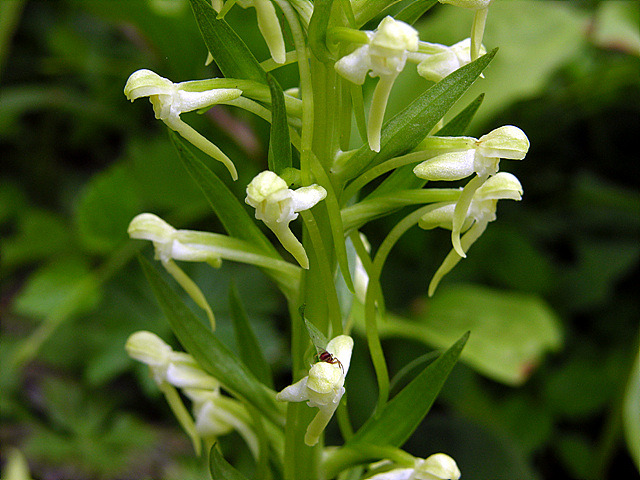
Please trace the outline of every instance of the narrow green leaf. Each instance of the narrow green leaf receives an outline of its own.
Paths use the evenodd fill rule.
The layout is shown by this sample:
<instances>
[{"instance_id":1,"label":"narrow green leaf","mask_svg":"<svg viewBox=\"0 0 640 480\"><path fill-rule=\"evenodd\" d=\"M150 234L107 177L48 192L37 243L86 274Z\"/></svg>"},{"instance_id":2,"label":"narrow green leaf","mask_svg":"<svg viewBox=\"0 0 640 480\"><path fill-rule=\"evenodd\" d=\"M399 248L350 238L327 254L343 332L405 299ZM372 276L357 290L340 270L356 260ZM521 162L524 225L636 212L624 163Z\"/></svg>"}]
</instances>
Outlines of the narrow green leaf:
<instances>
[{"instance_id":1,"label":"narrow green leaf","mask_svg":"<svg viewBox=\"0 0 640 480\"><path fill-rule=\"evenodd\" d=\"M339 203L338 199L332 184L326 172L316 157L312 154L311 159L311 169L318 182L325 188L327 195L324 203L326 207L335 249L335 253L342 276L350 292L355 291L349 267L344 234L345 231L342 222Z\"/></svg>"},{"instance_id":2,"label":"narrow green leaf","mask_svg":"<svg viewBox=\"0 0 640 480\"><path fill-rule=\"evenodd\" d=\"M146 259L139 257L144 272L161 307L173 331L186 351L191 354L204 370L220 381L223 386L233 394L258 409L264 416L277 425L281 425L283 420L280 410L276 402L274 393L260 383L240 359L219 340L195 315L183 302L177 294Z\"/></svg>"},{"instance_id":3,"label":"narrow green leaf","mask_svg":"<svg viewBox=\"0 0 640 480\"><path fill-rule=\"evenodd\" d=\"M464 135L471 121L482 104L485 96L484 94L480 94L471 102L466 107L439 130L437 131L435 135L440 136L455 136Z\"/></svg>"},{"instance_id":4,"label":"narrow green leaf","mask_svg":"<svg viewBox=\"0 0 640 480\"><path fill-rule=\"evenodd\" d=\"M333 0L315 0L313 12L310 20L308 29L309 45L314 55L322 62L327 63L334 62L335 60L328 49L326 43L326 35L332 8Z\"/></svg>"},{"instance_id":5,"label":"narrow green leaf","mask_svg":"<svg viewBox=\"0 0 640 480\"><path fill-rule=\"evenodd\" d=\"M269 169L279 175L286 169L292 167L292 159L291 146L284 95L282 88L273 76L268 72L266 76L271 95L271 108L272 116L268 157L268 163Z\"/></svg>"},{"instance_id":6,"label":"narrow green leaf","mask_svg":"<svg viewBox=\"0 0 640 480\"><path fill-rule=\"evenodd\" d=\"M413 172L414 165L407 165L397 169L378 186L366 199L371 199L396 192L400 190L422 188L426 183L426 181L417 177ZM481 94L462 111L452 119L442 128L435 134L439 136L452 136L463 135L472 119L482 103L485 94Z\"/></svg>"},{"instance_id":7,"label":"narrow green leaf","mask_svg":"<svg viewBox=\"0 0 640 480\"><path fill-rule=\"evenodd\" d=\"M219 480L247 480L249 479L226 461L216 447L218 444L214 444L211 448L209 455L209 468L212 479Z\"/></svg>"},{"instance_id":8,"label":"narrow green leaf","mask_svg":"<svg viewBox=\"0 0 640 480\"><path fill-rule=\"evenodd\" d=\"M426 368L392 399L388 402L378 414L374 414L358 431L347 445L358 444L401 446L419 425L428 412L456 363L469 336L467 331L457 342Z\"/></svg>"},{"instance_id":9,"label":"narrow green leaf","mask_svg":"<svg viewBox=\"0 0 640 480\"><path fill-rule=\"evenodd\" d=\"M197 23L205 43L214 60L225 77L252 80L262 83L266 83L265 72L245 43L227 23L223 18L217 18L217 14L210 3L205 0L189 0Z\"/></svg>"},{"instance_id":10,"label":"narrow green leaf","mask_svg":"<svg viewBox=\"0 0 640 480\"><path fill-rule=\"evenodd\" d=\"M425 368L438 358L439 354L437 351L433 351L420 356L409 363L399 370L390 383L390 387L389 388L391 397L395 396L402 389Z\"/></svg>"},{"instance_id":11,"label":"narrow green leaf","mask_svg":"<svg viewBox=\"0 0 640 480\"><path fill-rule=\"evenodd\" d=\"M366 143L357 151L343 165L336 165L333 173L342 178L349 179L362 172L365 168L374 166L386 160L410 151L417 147L422 139L424 139L437 123L466 91L480 75L496 54L497 48L489 53L455 71L430 88L394 117L386 123L382 130L380 152L373 152Z\"/></svg>"},{"instance_id":12,"label":"narrow green leaf","mask_svg":"<svg viewBox=\"0 0 640 480\"><path fill-rule=\"evenodd\" d=\"M412 25L418 20L430 9L436 4L438 3L438 0L417 0L412 2L395 15L394 18Z\"/></svg>"},{"instance_id":13,"label":"narrow green leaf","mask_svg":"<svg viewBox=\"0 0 640 480\"><path fill-rule=\"evenodd\" d=\"M239 201L223 182L202 162L196 158L182 138L173 132L170 132L170 137L178 152L181 160L188 172L196 182L202 191L226 230L230 235L249 242L258 247L268 255L278 259L277 253L272 245L257 226Z\"/></svg>"},{"instance_id":14,"label":"narrow green leaf","mask_svg":"<svg viewBox=\"0 0 640 480\"><path fill-rule=\"evenodd\" d=\"M247 365L251 372L266 386L273 389L273 383L271 369L263 353L262 349L253 329L241 300L235 283L232 283L229 292L229 300L230 312L234 327L235 337L241 360Z\"/></svg>"}]
</instances>

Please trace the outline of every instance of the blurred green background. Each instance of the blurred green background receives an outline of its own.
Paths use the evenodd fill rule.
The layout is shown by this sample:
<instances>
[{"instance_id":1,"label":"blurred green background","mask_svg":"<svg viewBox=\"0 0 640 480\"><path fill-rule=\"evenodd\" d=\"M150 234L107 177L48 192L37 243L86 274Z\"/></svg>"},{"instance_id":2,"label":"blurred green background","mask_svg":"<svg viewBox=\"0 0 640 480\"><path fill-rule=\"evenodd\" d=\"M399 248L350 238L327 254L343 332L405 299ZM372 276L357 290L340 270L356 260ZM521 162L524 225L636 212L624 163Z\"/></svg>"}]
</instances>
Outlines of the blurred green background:
<instances>
[{"instance_id":1,"label":"blurred green background","mask_svg":"<svg viewBox=\"0 0 640 480\"><path fill-rule=\"evenodd\" d=\"M222 231L198 189L183 170L161 124L146 101L130 104L122 93L125 81L134 70L147 67L176 82L216 76L215 66L205 67L206 51L187 2L179 0L41 1L0 0L0 229L1 243L0 444L3 463L11 446L24 452L35 479L209 478L145 370L124 355L124 341L135 330L149 329L177 346L134 259L138 250L151 257L150 247L127 240L126 229L130 218L148 210L183 228ZM557 479L639 478L627 444L631 444L638 462L640 426L629 422L629 392L638 386L640 374L632 369L639 345L640 181L637 147L640 130L640 14L637 2L597 1L546 2L497 0L491 8L484 42L487 48L500 47L497 58L460 104L461 108L483 91L486 98L468 133L476 137L504 124L516 124L528 134L532 146L524 162L503 161L502 168L519 176L525 191L523 202L500 204L498 218L445 281L433 300L424 299L429 279L450 248L448 233L410 230L397 245L382 275L390 311L433 330L424 312L457 308L459 291L504 303L524 297L552 319L550 353L522 370L518 381L498 381L479 366L486 358L481 350L456 367L435 408L405 447L417 456L444 451L456 459L466 479ZM218 319L218 335L233 346L227 311L229 281L236 282L281 386L289 383L285 301L257 270L227 263L219 271L195 264L184 266L205 291ZM220 107L200 116L191 113L187 120L221 147L238 165L241 179L230 187L242 198L245 184L266 165L268 125L239 111ZM423 40L451 44L468 35L470 13L438 5L417 24ZM375 402L375 382L365 351L356 349L350 379L350 408L356 424L363 422ZM428 335L402 338L390 331L383 344L392 374L439 343ZM233 9L228 19L262 61L269 54L258 32L252 10ZM428 85L409 72L397 81L390 104L390 115ZM238 466L251 462L238 435L223 438L222 448ZM391 216L364 228L373 245L377 245L399 217ZM527 331L521 336L506 323L494 334L495 344L508 343L509 334L526 347ZM295 85L296 67L286 67L276 73L285 88ZM327 443L341 442L333 425Z\"/></svg>"}]
</instances>

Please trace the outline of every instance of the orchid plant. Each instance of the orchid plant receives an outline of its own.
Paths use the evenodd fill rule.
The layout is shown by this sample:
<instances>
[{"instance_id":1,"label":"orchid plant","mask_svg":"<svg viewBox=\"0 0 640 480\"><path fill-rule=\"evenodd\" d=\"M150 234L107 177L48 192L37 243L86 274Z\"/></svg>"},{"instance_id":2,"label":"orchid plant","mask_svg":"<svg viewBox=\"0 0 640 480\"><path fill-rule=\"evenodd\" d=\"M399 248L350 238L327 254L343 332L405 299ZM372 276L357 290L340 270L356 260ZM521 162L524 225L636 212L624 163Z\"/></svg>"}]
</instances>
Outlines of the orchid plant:
<instances>
[{"instance_id":1,"label":"orchid plant","mask_svg":"<svg viewBox=\"0 0 640 480\"><path fill-rule=\"evenodd\" d=\"M424 368L391 398L389 376L377 326L386 314L380 278L387 256L398 239L411 227L450 229L452 249L432 278L428 293L433 295L439 282L466 254L496 216L498 199L521 200L522 187L516 176L499 171L499 159L523 160L530 145L525 134L515 126L503 126L477 139L461 136L480 103L474 101L446 123L448 111L486 68L496 51L487 54L481 40L490 0L440 0L476 12L471 36L450 47L421 40L413 24L437 1L416 0L391 16L384 13L395 0L213 0L189 0L211 58L222 73L221 77L176 83L148 70L138 70L126 81L125 94L131 101L148 96L157 117L169 127L181 161L207 197L226 232L214 233L177 229L153 213L142 213L130 221L130 237L150 241L161 264L210 320L207 328L147 260L141 262L156 296L185 352L176 352L153 332L133 332L125 348L131 357L145 364L199 454L208 453L213 479L240 479L246 476L227 463L215 445L216 439L236 429L257 463L254 478L295 480L334 479L459 479L461 474L454 460L444 453L425 452L425 460L400 449L424 418L464 347L466 335ZM214 333L216 322L205 292L179 267L178 262L204 262L217 269L223 260L255 265L276 283L286 300L291 319L291 384L278 392L239 299L234 296L236 327L243 339L236 355ZM269 156L263 170L246 186L246 199L235 198L225 183L238 180L238 164L181 118L181 113L206 110L217 104L231 105L259 116L271 123ZM368 349L378 381L377 410L358 430L352 428L345 402L349 392L348 376L353 349ZM271 57L260 62L224 18L236 3L243 8L252 7ZM424 79L424 92L393 118L384 118L389 96L399 75L411 67ZM411 210L373 251L360 231L365 224L403 208ZM299 86L283 90L272 72L289 63L298 66ZM189 143L226 167L229 178L220 177L195 155ZM324 431L333 417L337 417L343 445L325 446ZM430 187L428 181L459 181L471 177L466 186ZM366 346L351 334L356 322L364 324ZM364 99L369 77L377 77L370 102ZM255 220L247 212L245 203L255 209ZM354 121L361 138L352 135Z\"/></svg>"}]
</instances>

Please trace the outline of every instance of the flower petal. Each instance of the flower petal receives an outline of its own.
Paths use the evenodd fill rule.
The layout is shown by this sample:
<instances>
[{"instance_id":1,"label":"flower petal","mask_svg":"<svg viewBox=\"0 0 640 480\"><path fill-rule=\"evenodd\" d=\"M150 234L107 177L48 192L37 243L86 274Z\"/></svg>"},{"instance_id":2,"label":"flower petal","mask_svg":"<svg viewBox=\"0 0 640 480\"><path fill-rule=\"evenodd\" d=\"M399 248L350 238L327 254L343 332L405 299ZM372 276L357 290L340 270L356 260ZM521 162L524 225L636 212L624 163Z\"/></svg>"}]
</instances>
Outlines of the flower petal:
<instances>
[{"instance_id":1,"label":"flower petal","mask_svg":"<svg viewBox=\"0 0 640 480\"><path fill-rule=\"evenodd\" d=\"M450 152L442 154L418 164L413 171L417 177L432 181L438 181L443 180L447 181L458 180L468 177L474 173L475 149L467 149L469 150Z\"/></svg>"}]
</instances>

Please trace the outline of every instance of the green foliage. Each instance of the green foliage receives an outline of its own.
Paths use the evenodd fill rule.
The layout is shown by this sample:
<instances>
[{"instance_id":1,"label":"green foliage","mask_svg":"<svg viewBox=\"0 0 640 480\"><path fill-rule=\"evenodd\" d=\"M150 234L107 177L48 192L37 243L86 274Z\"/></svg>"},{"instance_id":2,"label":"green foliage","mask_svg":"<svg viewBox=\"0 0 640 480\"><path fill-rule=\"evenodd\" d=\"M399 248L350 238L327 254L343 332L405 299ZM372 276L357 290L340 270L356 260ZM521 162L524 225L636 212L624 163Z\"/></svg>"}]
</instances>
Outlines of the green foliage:
<instances>
[{"instance_id":1,"label":"green foliage","mask_svg":"<svg viewBox=\"0 0 640 480\"><path fill-rule=\"evenodd\" d=\"M411 321L391 314L380 330L381 335L390 337L397 336L421 341L431 346L442 348L451 343L461 332L472 331L472 336L460 358L485 375L498 381L513 385L522 384L537 367L547 350L555 351L561 346L561 335L558 318L540 299L532 296L513 293L505 293L481 287L468 285L458 285L443 290L430 301L423 299L416 300L425 307L413 313Z\"/></svg>"},{"instance_id":2,"label":"green foliage","mask_svg":"<svg viewBox=\"0 0 640 480\"><path fill-rule=\"evenodd\" d=\"M393 398L384 407L380 412L376 412L368 422L364 424L347 445L369 444L380 445L401 446L418 426L431 407L436 397L456 363L469 337L468 331L435 361L430 364Z\"/></svg>"},{"instance_id":3,"label":"green foliage","mask_svg":"<svg viewBox=\"0 0 640 480\"><path fill-rule=\"evenodd\" d=\"M156 297L174 332L184 347L206 371L221 382L228 390L241 397L248 403L254 406L268 419L276 425L280 425L283 421L281 413L271 393L258 381L245 364L214 335L189 309L148 261L140 257L142 267L150 283Z\"/></svg>"},{"instance_id":4,"label":"green foliage","mask_svg":"<svg viewBox=\"0 0 640 480\"><path fill-rule=\"evenodd\" d=\"M226 461L222 455L217 451L215 444L211 449L209 455L209 467L212 478L223 480L247 480L247 477L242 474Z\"/></svg>"}]
</instances>

